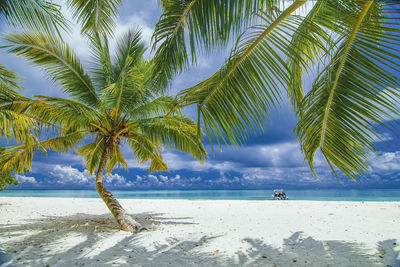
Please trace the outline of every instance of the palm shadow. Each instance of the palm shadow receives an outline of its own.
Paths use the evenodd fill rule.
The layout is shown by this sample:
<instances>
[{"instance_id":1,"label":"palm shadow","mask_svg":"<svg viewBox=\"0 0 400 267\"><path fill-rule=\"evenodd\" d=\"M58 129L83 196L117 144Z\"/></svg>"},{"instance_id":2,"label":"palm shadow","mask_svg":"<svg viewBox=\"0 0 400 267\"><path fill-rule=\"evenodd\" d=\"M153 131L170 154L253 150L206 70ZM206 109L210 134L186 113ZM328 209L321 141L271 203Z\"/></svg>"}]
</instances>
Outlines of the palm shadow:
<instances>
[{"instance_id":1,"label":"palm shadow","mask_svg":"<svg viewBox=\"0 0 400 267\"><path fill-rule=\"evenodd\" d=\"M220 236L211 236L205 235L195 238L178 238L165 235L160 235L160 231L152 231L179 225L183 226L193 223L185 221L192 218L174 218L166 217L159 213L141 213L132 215L149 230L133 235L119 231L111 215L99 215L77 214L72 216L58 217L45 217L39 220L30 220L27 225L0 225L0 237L7 254L3 254L3 259L7 259L9 266L20 266L24 265L39 266L184 266L287 266L385 266L400 267L400 263L396 240L384 240L378 243L378 253L372 254L361 243L332 240L317 240L305 235L301 232L297 232L284 239L282 246L278 248L268 244L268 240L264 240L248 238L242 239L249 249L239 250L233 254L220 253L208 249L207 244L217 241ZM151 246L145 245L152 237L155 241Z\"/></svg>"}]
</instances>

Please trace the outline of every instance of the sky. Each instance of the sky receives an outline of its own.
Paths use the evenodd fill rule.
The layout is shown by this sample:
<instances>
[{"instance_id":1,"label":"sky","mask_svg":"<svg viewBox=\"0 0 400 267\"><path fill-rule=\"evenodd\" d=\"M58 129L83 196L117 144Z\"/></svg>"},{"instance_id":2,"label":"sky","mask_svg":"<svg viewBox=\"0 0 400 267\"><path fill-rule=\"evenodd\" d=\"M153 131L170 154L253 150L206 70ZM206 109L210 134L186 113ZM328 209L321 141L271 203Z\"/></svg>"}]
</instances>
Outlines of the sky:
<instances>
[{"instance_id":1,"label":"sky","mask_svg":"<svg viewBox=\"0 0 400 267\"><path fill-rule=\"evenodd\" d=\"M371 164L369 173L357 183L339 173L340 182L334 175L321 156L317 154L314 163L318 176L312 174L301 153L293 131L296 123L296 118L287 100L283 100L278 108L270 111L270 118L264 123L263 132L252 133L242 147L234 147L223 145L220 151L216 146L214 155L206 138L203 139L209 155L208 159L202 164L198 162L190 155L166 149L163 153L163 157L169 168L170 172L149 173L147 164L140 166L127 147L121 148L129 166L129 171L115 169L111 174L105 176L105 184L112 189L136 190L173 189L190 190L201 189L272 189L276 188L297 189L321 189L332 188L355 189L378 188L400 188L400 139L398 134L382 129L382 140L376 141L377 152L369 156ZM81 159L76 153L64 154L49 152L47 156L41 153L35 153L31 172L15 175L20 184L17 188L22 189L95 189L94 176L89 175ZM115 34L117 37L130 29L141 28L144 43L149 47L154 27L162 12L156 0L141 1L137 0L125 0L121 6ZM35 67L16 56L7 54L4 50L0 50L0 62L9 66L14 71L23 76L25 89L22 93L27 96L44 95L63 96L62 91L49 82L45 74ZM224 63L231 48L225 47L200 55L196 66L191 67L189 71L178 75L174 78L169 94L173 94L197 83L210 76ZM63 35L79 56L84 65L88 63L89 52L88 46L79 33L79 26L73 25L71 35ZM63 4L64 0L58 0L66 17L72 19L70 13ZM185 110L190 117L195 118L193 107ZM1 33L14 31L2 24ZM305 83L306 87L312 85L312 77L308 77ZM146 55L151 57L150 48ZM1 140L1 144L5 145L5 140Z\"/></svg>"}]
</instances>

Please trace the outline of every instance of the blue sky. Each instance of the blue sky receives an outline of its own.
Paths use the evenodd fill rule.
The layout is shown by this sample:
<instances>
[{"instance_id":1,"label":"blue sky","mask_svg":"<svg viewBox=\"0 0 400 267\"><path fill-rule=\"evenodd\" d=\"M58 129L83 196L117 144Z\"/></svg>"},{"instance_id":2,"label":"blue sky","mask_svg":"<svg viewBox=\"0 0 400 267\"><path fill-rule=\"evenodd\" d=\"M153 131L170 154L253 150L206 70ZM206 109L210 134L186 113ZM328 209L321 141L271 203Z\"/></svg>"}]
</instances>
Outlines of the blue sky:
<instances>
[{"instance_id":1,"label":"blue sky","mask_svg":"<svg viewBox=\"0 0 400 267\"><path fill-rule=\"evenodd\" d=\"M129 171L117 170L105 177L106 184L116 189L271 189L276 187L293 188L400 188L400 138L382 128L384 142L377 141L377 153L370 156L371 162L370 173L359 183L352 182L347 177L341 176L341 182L335 177L320 155L316 156L315 165L319 177L313 176L304 162L293 132L296 121L294 114L286 101L282 101L280 108L271 111L270 118L264 125L264 131L260 133L253 133L242 147L238 148L223 146L220 152L217 147L214 156L211 151L208 142L204 140L210 157L204 164L200 164L192 156L165 149L163 156L171 172L155 173L149 174L147 165L139 166L127 148L123 148L129 167ZM68 189L94 189L94 177L88 174L80 157L75 153L64 155L51 152L46 156L39 153L35 155L31 173L17 175L21 189L35 188ZM149 45L154 26L161 13L157 0L141 1L125 0L120 12L120 16L117 22L117 36L132 28L141 27L145 43ZM20 58L6 54L3 49L0 53L0 61L24 77L26 90L22 93L30 97L36 94L62 96L62 92L53 86L39 70ZM169 93L173 93L195 84L213 74L224 62L229 50L225 48L213 51L208 55L201 55L196 66L175 78ZM76 51L84 63L88 60L89 51L85 42L79 35L79 27L74 25L72 34L64 37ZM193 109L189 108L185 111L193 117ZM69 12L63 7L63 12L69 17ZM11 30L3 26L2 33ZM311 77L305 84L309 86L311 82Z\"/></svg>"}]
</instances>

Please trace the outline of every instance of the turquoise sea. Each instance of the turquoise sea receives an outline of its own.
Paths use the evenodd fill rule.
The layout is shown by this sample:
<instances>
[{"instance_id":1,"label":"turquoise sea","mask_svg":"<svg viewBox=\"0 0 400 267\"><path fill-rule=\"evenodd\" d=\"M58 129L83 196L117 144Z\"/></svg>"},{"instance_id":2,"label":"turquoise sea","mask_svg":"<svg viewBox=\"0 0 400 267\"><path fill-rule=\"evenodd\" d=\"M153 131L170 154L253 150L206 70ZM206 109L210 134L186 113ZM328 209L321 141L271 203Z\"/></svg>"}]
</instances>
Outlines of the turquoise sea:
<instances>
[{"instance_id":1,"label":"turquoise sea","mask_svg":"<svg viewBox=\"0 0 400 267\"><path fill-rule=\"evenodd\" d=\"M267 200L272 199L271 195L273 190L186 190L170 190L136 191L132 191L112 190L112 192L117 198L124 199L198 199L221 200ZM340 190L334 189L320 189L316 190L285 190L290 200L303 200L326 201L400 201L400 189L379 189L357 190L344 189ZM14 189L0 192L0 197L50 197L83 198L98 198L96 190L18 190Z\"/></svg>"}]
</instances>

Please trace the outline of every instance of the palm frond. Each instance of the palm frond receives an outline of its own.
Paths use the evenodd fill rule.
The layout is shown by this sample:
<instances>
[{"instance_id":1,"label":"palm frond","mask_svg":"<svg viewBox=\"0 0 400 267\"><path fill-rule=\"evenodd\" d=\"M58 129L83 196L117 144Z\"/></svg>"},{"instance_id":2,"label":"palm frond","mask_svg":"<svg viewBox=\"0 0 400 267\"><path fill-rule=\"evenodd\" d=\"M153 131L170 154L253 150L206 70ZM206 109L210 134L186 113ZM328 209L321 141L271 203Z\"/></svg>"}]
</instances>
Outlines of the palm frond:
<instances>
[{"instance_id":1,"label":"palm frond","mask_svg":"<svg viewBox=\"0 0 400 267\"><path fill-rule=\"evenodd\" d=\"M133 102L141 102L137 97L145 94L144 89L141 85L143 84L144 77L149 78L150 75L141 76L140 69L144 47L141 42L141 34L139 30L135 31L130 31L121 38L118 43L118 47L112 67L112 81L107 87L103 89L102 99L106 108L115 108L118 112L121 110L123 111L127 104L129 105ZM149 65L144 63L146 65L145 71L150 71Z\"/></svg>"},{"instance_id":2,"label":"palm frond","mask_svg":"<svg viewBox=\"0 0 400 267\"><path fill-rule=\"evenodd\" d=\"M16 146L10 146L0 151L0 173L11 173L9 172L18 173L22 173L30 171L32 164L33 156L35 149L41 149L43 152L47 152L37 141L37 139L32 136L26 137L26 139L24 144Z\"/></svg>"},{"instance_id":3,"label":"palm frond","mask_svg":"<svg viewBox=\"0 0 400 267\"><path fill-rule=\"evenodd\" d=\"M172 78L174 74L186 69L190 60L189 53L194 63L196 56L199 47L204 47L206 51L218 44L226 44L233 32L235 34L239 33L244 25L253 18L252 14L266 5L273 5L277 1L241 0L234 1L216 0L193 0L177 1L162 1L163 13L159 21L156 25L155 31L153 37L153 50L157 49L155 56L155 79L161 83L166 84Z\"/></svg>"},{"instance_id":4,"label":"palm frond","mask_svg":"<svg viewBox=\"0 0 400 267\"><path fill-rule=\"evenodd\" d=\"M330 38L327 31L318 24L322 23L325 24L326 16L326 6L329 1L317 1L298 27L292 35L292 39L290 45L290 50L294 52L290 56L287 64L290 71L287 93L288 97L295 112L298 114L301 110L299 106L304 96L303 83L303 75L308 72L328 53L329 49L332 45Z\"/></svg>"},{"instance_id":5,"label":"palm frond","mask_svg":"<svg viewBox=\"0 0 400 267\"><path fill-rule=\"evenodd\" d=\"M62 153L70 153L76 146L80 144L86 133L82 131L71 131L65 130L67 131L62 131L61 134L53 138L48 139L40 142L40 145L47 149L49 149Z\"/></svg>"},{"instance_id":6,"label":"palm frond","mask_svg":"<svg viewBox=\"0 0 400 267\"><path fill-rule=\"evenodd\" d=\"M37 96L38 100L33 100L29 101L29 108L27 112L33 118L45 123L57 125L63 127L73 127L76 129L89 129L90 124L99 123L107 123L104 115L88 105L69 99L55 97Z\"/></svg>"},{"instance_id":7,"label":"palm frond","mask_svg":"<svg viewBox=\"0 0 400 267\"><path fill-rule=\"evenodd\" d=\"M112 35L115 24L114 20L118 13L118 8L121 4L122 0L68 0L68 5L72 8L74 17L82 26L81 33L90 33L97 32L101 34L107 34Z\"/></svg>"},{"instance_id":8,"label":"palm frond","mask_svg":"<svg viewBox=\"0 0 400 267\"><path fill-rule=\"evenodd\" d=\"M91 71L91 77L98 91L100 91L105 88L111 84L113 80L111 59L108 38L104 35L102 36L96 32L88 35L89 39L90 48L91 56L90 62L91 66L90 73Z\"/></svg>"},{"instance_id":9,"label":"palm frond","mask_svg":"<svg viewBox=\"0 0 400 267\"><path fill-rule=\"evenodd\" d=\"M354 181L368 170L367 155L374 150L373 142L379 134L376 125L385 125L384 120L390 117L390 113L397 113L399 94L398 90L400 86L399 77L400 67L399 63L400 38L398 34L400 23L390 15L385 15L386 11L385 3L377 1L360 1L356 3L345 2L338 10L343 10L347 5L353 13L352 19L353 27L347 28L348 21L336 31L341 34L338 40L337 50L328 64L315 82L312 89L305 97L302 104L303 114L297 126L297 133L301 147L313 171L313 161L315 152L320 149L333 170L335 166L341 170Z\"/></svg>"},{"instance_id":10,"label":"palm frond","mask_svg":"<svg viewBox=\"0 0 400 267\"><path fill-rule=\"evenodd\" d=\"M54 138L50 138L43 141L39 141L37 137L31 135L26 138L24 144L13 146L6 147L5 149L0 150L0 173L7 172L11 172L20 173L29 172L31 169L33 157L35 150L39 150L47 154L47 149L51 149L59 152L66 153L70 152L74 148L80 143L84 135L80 132L73 131L75 132L67 132L60 135Z\"/></svg>"},{"instance_id":11,"label":"palm frond","mask_svg":"<svg viewBox=\"0 0 400 267\"><path fill-rule=\"evenodd\" d=\"M114 62L113 67L113 74L114 80L118 80L122 76L126 74L129 70L129 69L133 67L142 60L142 56L145 50L144 44L141 40L142 36L140 29L130 30L126 33L118 40L116 53L113 62Z\"/></svg>"},{"instance_id":12,"label":"palm frond","mask_svg":"<svg viewBox=\"0 0 400 267\"><path fill-rule=\"evenodd\" d=\"M142 134L148 137L152 142L160 144L171 149L188 153L192 155L199 160L203 160L206 158L207 154L197 134L198 132L197 124L192 119L182 116L177 115L173 116L145 119L137 121L137 126L141 130Z\"/></svg>"},{"instance_id":13,"label":"palm frond","mask_svg":"<svg viewBox=\"0 0 400 267\"><path fill-rule=\"evenodd\" d=\"M296 1L284 11L273 16L266 13L261 15L267 24L252 27L247 35L243 36L226 64L220 70L207 80L193 87L179 92L185 105L198 104L199 113L203 118L207 133L210 127L220 144L220 137L226 142L225 135L231 144L240 144L247 134L248 127L255 130L254 126L261 127L262 122L270 108L276 105L280 98L280 89L286 86L288 81L286 64L282 57L290 54L289 41L287 32L293 31L294 26L299 24L299 19L289 15L305 3L303 1Z\"/></svg>"},{"instance_id":14,"label":"palm frond","mask_svg":"<svg viewBox=\"0 0 400 267\"><path fill-rule=\"evenodd\" d=\"M106 170L109 175L114 169L116 164L118 164L118 170L120 167L121 164L126 170L128 170L128 166L120 149L119 146L115 146L111 154L106 166Z\"/></svg>"},{"instance_id":15,"label":"palm frond","mask_svg":"<svg viewBox=\"0 0 400 267\"><path fill-rule=\"evenodd\" d=\"M29 61L34 63L46 71L51 79L61 85L64 91L76 100L84 102L92 106L98 105L99 99L96 93L89 76L84 70L79 60L74 53L66 43L59 39L44 35L40 33L22 33L18 34L7 34L4 39L8 43L4 47L8 48L8 52L25 57Z\"/></svg>"},{"instance_id":16,"label":"palm frond","mask_svg":"<svg viewBox=\"0 0 400 267\"><path fill-rule=\"evenodd\" d=\"M0 64L0 85L4 87L5 86L12 88L14 90L22 88L22 87L20 83L21 82L21 78L19 75L8 69L8 67L2 64Z\"/></svg>"},{"instance_id":17,"label":"palm frond","mask_svg":"<svg viewBox=\"0 0 400 267\"><path fill-rule=\"evenodd\" d=\"M4 137L8 139L14 140L20 143L24 142L29 135L34 134L35 128L35 120L24 113L28 107L24 102L31 100L17 93L4 84L0 84L0 136Z\"/></svg>"},{"instance_id":18,"label":"palm frond","mask_svg":"<svg viewBox=\"0 0 400 267\"><path fill-rule=\"evenodd\" d=\"M39 0L8 0L0 2L0 20L14 26L18 26L28 30L32 30L50 33L57 33L60 37L60 30L68 30L67 23L60 10L61 7L49 1Z\"/></svg>"},{"instance_id":19,"label":"palm frond","mask_svg":"<svg viewBox=\"0 0 400 267\"><path fill-rule=\"evenodd\" d=\"M159 171L168 171L167 164L163 160L161 153L161 148L158 144L153 142L150 138L141 134L137 132L132 132L129 138L126 139L132 150L135 157L138 161L138 163L142 165L149 161L150 161L150 165L149 170L150 172Z\"/></svg>"},{"instance_id":20,"label":"palm frond","mask_svg":"<svg viewBox=\"0 0 400 267\"><path fill-rule=\"evenodd\" d=\"M18 185L18 181L16 180L15 176L12 175L12 171L8 170L4 170L0 171L0 191L1 191L7 188L11 189L13 185ZM6 148L4 147L0 147L0 155Z\"/></svg>"},{"instance_id":21,"label":"palm frond","mask_svg":"<svg viewBox=\"0 0 400 267\"><path fill-rule=\"evenodd\" d=\"M83 156L84 158L85 165L91 176L95 171L99 165L100 159L104 149L104 138L99 138L101 139L96 139L95 141L81 147L77 150L77 152L79 156Z\"/></svg>"},{"instance_id":22,"label":"palm frond","mask_svg":"<svg viewBox=\"0 0 400 267\"><path fill-rule=\"evenodd\" d=\"M145 119L158 116L161 116L169 112L179 105L178 101L175 97L171 96L161 96L148 102L141 105L133 105L127 112L130 118L135 120L140 119Z\"/></svg>"}]
</instances>

